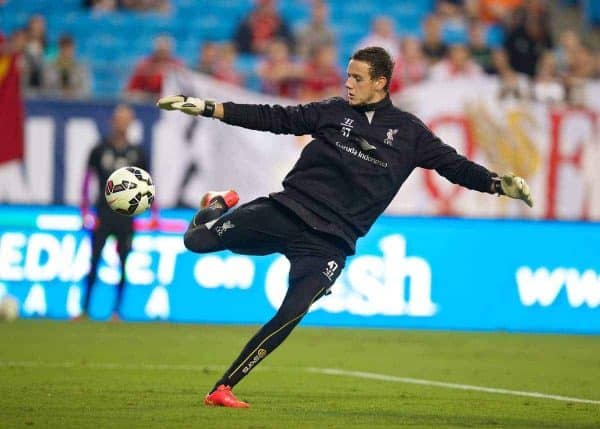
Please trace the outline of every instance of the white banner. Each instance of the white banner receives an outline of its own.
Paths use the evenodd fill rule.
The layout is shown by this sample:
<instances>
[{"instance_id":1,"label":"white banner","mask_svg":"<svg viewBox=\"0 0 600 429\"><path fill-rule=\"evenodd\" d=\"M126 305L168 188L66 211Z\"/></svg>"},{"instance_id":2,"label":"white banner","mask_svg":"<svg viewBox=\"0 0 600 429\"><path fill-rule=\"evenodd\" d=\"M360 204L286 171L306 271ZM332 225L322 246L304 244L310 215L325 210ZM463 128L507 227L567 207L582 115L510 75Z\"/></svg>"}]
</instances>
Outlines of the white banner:
<instances>
[{"instance_id":1,"label":"white banner","mask_svg":"<svg viewBox=\"0 0 600 429\"><path fill-rule=\"evenodd\" d=\"M424 121L445 141L467 156L500 173L512 171L526 178L531 187L536 205L532 211L519 202L505 199L491 199L449 184L434 174L421 170L411 178L418 182L415 186L423 197L424 212L431 210L442 214L478 216L509 216L570 219L600 219L600 171L597 167L600 160L600 147L597 137L597 111L585 108L554 107L546 104L511 98L501 98L497 78L477 80L456 80L452 82L423 84L407 91L400 102ZM585 89L590 100L598 99L600 87L593 82ZM591 98L590 93L598 94Z\"/></svg>"},{"instance_id":2,"label":"white banner","mask_svg":"<svg viewBox=\"0 0 600 429\"><path fill-rule=\"evenodd\" d=\"M237 189L242 202L282 189L281 181L300 155L301 143L297 137L254 131L228 125L219 121L202 117L196 118L175 112L163 112L157 128L153 146L154 178L161 191L157 198L162 207L174 205L180 197L186 204L197 206L202 195L208 190ZM173 73L165 82L164 94L189 94L221 102L230 101L253 104L291 104L295 101L270 97L240 89L191 72Z\"/></svg>"}]
</instances>

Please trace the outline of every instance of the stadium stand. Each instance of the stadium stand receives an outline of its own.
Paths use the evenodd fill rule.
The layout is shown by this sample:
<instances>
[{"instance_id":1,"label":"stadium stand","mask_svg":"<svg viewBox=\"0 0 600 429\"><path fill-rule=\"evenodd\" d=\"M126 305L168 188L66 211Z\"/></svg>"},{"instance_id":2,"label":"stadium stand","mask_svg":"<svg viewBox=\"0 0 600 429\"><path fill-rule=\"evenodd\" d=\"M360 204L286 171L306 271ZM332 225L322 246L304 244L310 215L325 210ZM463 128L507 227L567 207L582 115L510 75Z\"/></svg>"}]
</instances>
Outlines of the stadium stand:
<instances>
[{"instance_id":1,"label":"stadium stand","mask_svg":"<svg viewBox=\"0 0 600 429\"><path fill-rule=\"evenodd\" d=\"M171 0L169 12L134 12L130 10L99 11L85 8L82 0L6 0L0 8L1 25L0 30L7 35L24 26L33 14L42 14L46 19L49 45L56 45L61 36L67 34L76 41L77 58L84 62L93 75L92 96L96 98L115 97L121 93L136 63L151 51L154 39L161 34L171 35L175 41L175 55L191 68L196 66L200 49L204 41L222 42L231 41L238 22L254 7L254 0ZM329 0L330 22L338 44L338 63L342 68L359 41L367 34L371 20L382 11L395 22L395 33L400 37L422 37L421 26L424 18L436 10L436 0L400 0L391 3L383 0L348 2L344 0ZM307 0L280 0L276 6L284 19L295 32L310 19L311 2ZM258 59L251 55L237 55L236 70L245 77L245 85L259 90L259 81L255 72ZM447 44L464 43L468 40L468 27L459 21L446 20L441 35ZM600 22L600 3L596 1L561 0L561 7L580 6L586 23L594 25ZM500 47L506 33L500 25L487 25L486 39L489 47Z\"/></svg>"}]
</instances>

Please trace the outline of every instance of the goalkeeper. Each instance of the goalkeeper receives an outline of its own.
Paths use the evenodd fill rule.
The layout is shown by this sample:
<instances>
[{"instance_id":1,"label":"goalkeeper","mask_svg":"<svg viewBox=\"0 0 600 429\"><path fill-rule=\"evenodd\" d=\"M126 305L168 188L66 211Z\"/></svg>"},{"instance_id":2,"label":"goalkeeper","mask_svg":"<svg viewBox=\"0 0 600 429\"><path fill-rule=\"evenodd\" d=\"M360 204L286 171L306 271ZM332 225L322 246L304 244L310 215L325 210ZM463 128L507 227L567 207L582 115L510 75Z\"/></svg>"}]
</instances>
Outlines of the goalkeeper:
<instances>
[{"instance_id":1,"label":"goalkeeper","mask_svg":"<svg viewBox=\"0 0 600 429\"><path fill-rule=\"evenodd\" d=\"M186 248L201 253L228 249L237 253L261 255L277 252L284 254L290 261L289 288L281 306L273 318L259 330L205 398L205 404L232 407L248 407L247 403L237 399L230 390L286 338L316 300L327 294L343 267L347 256L353 254L356 240L365 234L391 201L412 170L418 167L435 170L453 183L485 193L502 195L523 200L529 206L534 205L528 187L522 178L509 174L500 176L458 154L453 148L445 144L416 117L395 107L391 102L388 91L394 63L388 53L380 47L368 47L355 52L347 65L346 96L297 106L244 105L230 102L222 103L180 95L162 97L157 104L160 108L218 119L231 125L281 134L312 135L313 139L304 149L296 164L283 181L283 191L250 202L225 215L239 200L235 191L210 192L203 197L200 210L195 214L184 237Z\"/></svg>"}]
</instances>

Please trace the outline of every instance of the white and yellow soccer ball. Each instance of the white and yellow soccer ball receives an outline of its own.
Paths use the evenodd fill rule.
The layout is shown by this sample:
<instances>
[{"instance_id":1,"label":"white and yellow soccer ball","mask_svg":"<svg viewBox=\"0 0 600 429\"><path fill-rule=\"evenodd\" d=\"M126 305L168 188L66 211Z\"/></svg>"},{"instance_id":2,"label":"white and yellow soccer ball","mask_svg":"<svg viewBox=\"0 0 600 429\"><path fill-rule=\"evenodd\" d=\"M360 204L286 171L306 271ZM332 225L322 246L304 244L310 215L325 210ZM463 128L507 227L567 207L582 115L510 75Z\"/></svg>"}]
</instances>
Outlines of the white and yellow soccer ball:
<instances>
[{"instance_id":1,"label":"white and yellow soccer ball","mask_svg":"<svg viewBox=\"0 0 600 429\"><path fill-rule=\"evenodd\" d=\"M19 305L16 299L9 295L5 295L4 297L0 298L0 321L13 321L18 318L19 312Z\"/></svg>"},{"instance_id":2,"label":"white and yellow soccer ball","mask_svg":"<svg viewBox=\"0 0 600 429\"><path fill-rule=\"evenodd\" d=\"M115 170L109 177L106 182L104 191L106 200L110 208L117 213L128 216L133 216L144 212L151 206L154 200L155 188L150 174L144 170L138 167L127 166Z\"/></svg>"}]
</instances>

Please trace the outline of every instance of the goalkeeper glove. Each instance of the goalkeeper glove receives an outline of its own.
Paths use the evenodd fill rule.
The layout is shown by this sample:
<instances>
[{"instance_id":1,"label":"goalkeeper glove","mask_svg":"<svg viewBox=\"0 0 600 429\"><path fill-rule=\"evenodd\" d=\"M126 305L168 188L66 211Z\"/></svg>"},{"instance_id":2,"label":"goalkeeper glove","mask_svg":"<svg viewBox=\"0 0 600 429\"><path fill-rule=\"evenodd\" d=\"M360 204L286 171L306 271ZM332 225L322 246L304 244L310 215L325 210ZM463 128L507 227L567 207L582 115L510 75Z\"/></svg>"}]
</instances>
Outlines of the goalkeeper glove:
<instances>
[{"instance_id":1,"label":"goalkeeper glove","mask_svg":"<svg viewBox=\"0 0 600 429\"><path fill-rule=\"evenodd\" d=\"M166 110L178 110L193 116L201 115L209 117L213 116L215 108L215 102L211 100L207 100L181 95L176 95L172 96L161 97L156 104L159 108Z\"/></svg>"},{"instance_id":2,"label":"goalkeeper glove","mask_svg":"<svg viewBox=\"0 0 600 429\"><path fill-rule=\"evenodd\" d=\"M528 186L524 179L511 173L498 177L494 178L494 190L499 194L524 201L529 207L533 207L533 200Z\"/></svg>"}]
</instances>

